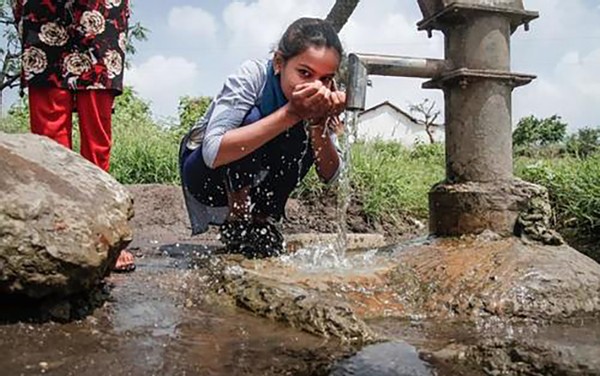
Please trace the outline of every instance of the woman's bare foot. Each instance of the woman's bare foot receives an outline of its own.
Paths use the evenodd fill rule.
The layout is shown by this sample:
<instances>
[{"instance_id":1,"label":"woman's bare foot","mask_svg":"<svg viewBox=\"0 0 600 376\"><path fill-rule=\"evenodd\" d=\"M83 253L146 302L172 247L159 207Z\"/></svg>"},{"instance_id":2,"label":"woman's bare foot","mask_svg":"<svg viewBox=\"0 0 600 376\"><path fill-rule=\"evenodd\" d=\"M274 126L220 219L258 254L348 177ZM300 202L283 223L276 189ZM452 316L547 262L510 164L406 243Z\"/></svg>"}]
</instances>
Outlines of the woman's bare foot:
<instances>
[{"instance_id":1,"label":"woman's bare foot","mask_svg":"<svg viewBox=\"0 0 600 376\"><path fill-rule=\"evenodd\" d=\"M131 272L135 270L136 266L134 262L134 258L133 254L125 250L122 250L117 260L115 267L113 268L113 272Z\"/></svg>"}]
</instances>

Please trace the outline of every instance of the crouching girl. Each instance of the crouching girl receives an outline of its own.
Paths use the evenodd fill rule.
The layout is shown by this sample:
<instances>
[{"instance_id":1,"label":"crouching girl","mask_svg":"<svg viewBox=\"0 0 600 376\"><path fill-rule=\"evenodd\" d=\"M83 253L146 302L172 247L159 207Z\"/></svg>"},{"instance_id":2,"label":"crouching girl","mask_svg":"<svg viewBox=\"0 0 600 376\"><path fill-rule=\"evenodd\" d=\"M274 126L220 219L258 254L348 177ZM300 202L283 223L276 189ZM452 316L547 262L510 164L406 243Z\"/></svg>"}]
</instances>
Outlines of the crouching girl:
<instances>
[{"instance_id":1,"label":"crouching girl","mask_svg":"<svg viewBox=\"0 0 600 376\"><path fill-rule=\"evenodd\" d=\"M214 98L205 115L182 140L180 155L180 169L186 203L194 235L206 231L209 224L219 224L221 237L229 251L243 253L251 257L279 255L283 248L283 236L276 225L284 215L285 204L294 188L299 184L313 165L323 183L331 183L337 176L343 163L336 148L334 127L340 125L336 118L344 109L346 96L334 86L334 77L341 61L342 47L336 32L329 23L321 19L301 18L290 25L282 36L272 59L263 61L252 60L244 63L238 71L227 79L220 93Z\"/></svg>"}]
</instances>

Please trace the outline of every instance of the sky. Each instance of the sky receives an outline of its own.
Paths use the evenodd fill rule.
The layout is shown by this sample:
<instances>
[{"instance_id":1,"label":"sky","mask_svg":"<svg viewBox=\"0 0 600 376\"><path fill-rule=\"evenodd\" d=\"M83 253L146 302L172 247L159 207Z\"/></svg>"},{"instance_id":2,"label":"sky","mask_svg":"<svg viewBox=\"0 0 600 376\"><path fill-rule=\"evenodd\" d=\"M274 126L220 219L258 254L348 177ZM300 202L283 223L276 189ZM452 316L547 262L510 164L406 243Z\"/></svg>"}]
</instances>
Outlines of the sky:
<instances>
[{"instance_id":1,"label":"sky","mask_svg":"<svg viewBox=\"0 0 600 376\"><path fill-rule=\"evenodd\" d=\"M153 112L158 118L176 116L178 100L183 95L216 95L225 78L247 59L268 58L286 26L300 16L325 17L335 0L133 0L133 22L139 21L150 30L148 41L137 44L138 53L130 58L131 64L125 75L125 83L132 86L145 99L151 102ZM600 126L600 0L523 0L527 9L540 12L540 18L532 23L529 33L520 28L513 36L511 62L513 72L534 74L539 77L530 85L515 89L513 99L513 121L529 115L544 117L559 114L569 125L570 132L585 126ZM422 19L416 0L362 0L340 35L347 52L381 53L405 56L443 58L443 37L439 31L430 40L426 33L417 30L416 23ZM427 98L435 100L439 108L443 108L442 91L420 89L424 80L383 77L373 77L373 87L368 90L367 107L388 100L404 109Z\"/></svg>"}]
</instances>

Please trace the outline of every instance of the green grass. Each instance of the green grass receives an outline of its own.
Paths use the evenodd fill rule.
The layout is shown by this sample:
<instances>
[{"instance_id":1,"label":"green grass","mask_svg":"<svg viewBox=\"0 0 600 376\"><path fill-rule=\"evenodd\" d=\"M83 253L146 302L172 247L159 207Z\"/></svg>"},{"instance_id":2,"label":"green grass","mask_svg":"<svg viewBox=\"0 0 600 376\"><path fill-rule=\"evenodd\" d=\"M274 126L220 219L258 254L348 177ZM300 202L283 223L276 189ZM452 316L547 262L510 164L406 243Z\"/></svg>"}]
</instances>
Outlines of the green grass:
<instances>
[{"instance_id":1,"label":"green grass","mask_svg":"<svg viewBox=\"0 0 600 376\"><path fill-rule=\"evenodd\" d=\"M113 136L113 146L111 158L111 168L110 173L120 182L124 184L146 184L150 183L173 184L179 184L178 163L178 139L170 132L162 129L150 122L133 120L126 125L115 126Z\"/></svg>"},{"instance_id":2,"label":"green grass","mask_svg":"<svg viewBox=\"0 0 600 376\"><path fill-rule=\"evenodd\" d=\"M406 214L426 220L428 212L428 192L432 185L444 179L444 153L442 145L422 145L410 151L397 144L379 142L366 144L355 144L352 155L353 161L352 182L356 196L363 205L365 214L375 219ZM600 153L585 159L575 158L566 154L561 157L545 158L517 158L515 162L515 175L527 181L547 187L554 212L554 226L564 233L593 240L600 238ZM312 174L302 185L299 196L310 194L319 194L318 178Z\"/></svg>"},{"instance_id":3,"label":"green grass","mask_svg":"<svg viewBox=\"0 0 600 376\"><path fill-rule=\"evenodd\" d=\"M351 175L354 189L359 200L363 203L365 214L376 219L386 216L410 215L425 219L428 211L427 193L433 185L444 179L444 169L443 150L441 145L427 146L420 146L412 152L398 144L377 142L355 145L352 155L353 171Z\"/></svg>"},{"instance_id":4,"label":"green grass","mask_svg":"<svg viewBox=\"0 0 600 376\"><path fill-rule=\"evenodd\" d=\"M433 185L444 179L444 153L442 145L422 145L411 151L399 144L388 142L375 142L373 143L358 143L353 146L352 159L351 182L355 198L361 203L365 215L372 220L390 220L407 215L423 219L427 217L428 210L427 193ZM321 184L313 168L295 193L296 197L305 199L322 195L326 190L325 186Z\"/></svg>"},{"instance_id":5,"label":"green grass","mask_svg":"<svg viewBox=\"0 0 600 376\"><path fill-rule=\"evenodd\" d=\"M543 160L519 159L516 164L516 174L525 180L542 185L548 188L555 215L555 225L562 230L574 227L581 235L600 237L600 153L586 159L580 159L572 157L567 157Z\"/></svg>"}]
</instances>

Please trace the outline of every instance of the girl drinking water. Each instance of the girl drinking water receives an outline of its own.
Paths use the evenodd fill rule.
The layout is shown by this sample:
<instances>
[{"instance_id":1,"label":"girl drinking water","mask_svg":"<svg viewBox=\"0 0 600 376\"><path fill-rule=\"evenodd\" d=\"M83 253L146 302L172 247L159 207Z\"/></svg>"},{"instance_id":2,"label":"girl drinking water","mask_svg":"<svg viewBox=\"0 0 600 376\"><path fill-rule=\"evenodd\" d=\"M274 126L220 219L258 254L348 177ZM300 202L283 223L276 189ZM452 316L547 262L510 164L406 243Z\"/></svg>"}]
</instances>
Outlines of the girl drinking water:
<instances>
[{"instance_id":1,"label":"girl drinking water","mask_svg":"<svg viewBox=\"0 0 600 376\"><path fill-rule=\"evenodd\" d=\"M301 18L291 24L284 33L272 58L264 61L254 60L244 63L236 73L228 77L220 93L214 98L205 115L188 133L182 141L180 152L180 170L186 203L194 235L206 231L209 224L220 224L221 240L230 252L240 252L250 257L261 257L277 255L283 250L283 238L276 224L284 215L285 204L294 188L299 184L314 164L318 175L323 182L330 183L336 179L343 163L335 144L335 128L340 126L337 116L344 110L346 98L344 93L335 89L334 78L343 54L341 43L333 27L323 19Z\"/></svg>"}]
</instances>

